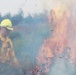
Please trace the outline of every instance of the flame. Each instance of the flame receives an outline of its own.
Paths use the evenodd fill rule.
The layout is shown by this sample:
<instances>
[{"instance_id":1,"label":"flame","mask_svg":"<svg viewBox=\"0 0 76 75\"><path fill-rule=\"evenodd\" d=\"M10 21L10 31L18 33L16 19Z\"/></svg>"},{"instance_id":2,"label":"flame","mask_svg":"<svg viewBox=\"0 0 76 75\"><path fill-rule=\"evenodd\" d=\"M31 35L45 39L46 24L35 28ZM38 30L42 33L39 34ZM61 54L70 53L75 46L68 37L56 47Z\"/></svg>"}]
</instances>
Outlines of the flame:
<instances>
[{"instance_id":1,"label":"flame","mask_svg":"<svg viewBox=\"0 0 76 75\"><path fill-rule=\"evenodd\" d=\"M58 5L54 10L55 14L58 19L61 18L62 18L63 14L63 12L67 10L66 7L66 5L64 3L62 6Z\"/></svg>"},{"instance_id":2,"label":"flame","mask_svg":"<svg viewBox=\"0 0 76 75\"><path fill-rule=\"evenodd\" d=\"M64 50L68 44L68 40L69 42L68 37L68 26L70 13L67 8L66 6L58 6L58 7L51 11L49 18L49 22L55 25L54 31L53 32L53 36L45 40L44 41L44 42L39 51L38 62L40 64L41 68L43 71L43 72L48 73L50 69L50 66L52 62L52 58L53 58L58 54L59 55L63 55L61 54L65 51Z\"/></svg>"}]
</instances>

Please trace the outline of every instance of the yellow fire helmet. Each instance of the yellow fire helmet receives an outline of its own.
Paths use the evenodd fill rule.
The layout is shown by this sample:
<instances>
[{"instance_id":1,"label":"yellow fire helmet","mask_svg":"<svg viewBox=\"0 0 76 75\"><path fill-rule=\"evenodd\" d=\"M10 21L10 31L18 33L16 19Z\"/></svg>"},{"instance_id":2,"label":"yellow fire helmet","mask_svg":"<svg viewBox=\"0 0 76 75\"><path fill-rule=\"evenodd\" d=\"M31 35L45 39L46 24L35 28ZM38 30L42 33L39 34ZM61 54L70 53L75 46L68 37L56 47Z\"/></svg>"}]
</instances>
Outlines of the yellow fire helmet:
<instances>
[{"instance_id":1,"label":"yellow fire helmet","mask_svg":"<svg viewBox=\"0 0 76 75\"><path fill-rule=\"evenodd\" d=\"M12 31L13 30L12 23L9 19L6 19L2 20L2 21L0 25L2 27L6 27L7 29Z\"/></svg>"}]
</instances>

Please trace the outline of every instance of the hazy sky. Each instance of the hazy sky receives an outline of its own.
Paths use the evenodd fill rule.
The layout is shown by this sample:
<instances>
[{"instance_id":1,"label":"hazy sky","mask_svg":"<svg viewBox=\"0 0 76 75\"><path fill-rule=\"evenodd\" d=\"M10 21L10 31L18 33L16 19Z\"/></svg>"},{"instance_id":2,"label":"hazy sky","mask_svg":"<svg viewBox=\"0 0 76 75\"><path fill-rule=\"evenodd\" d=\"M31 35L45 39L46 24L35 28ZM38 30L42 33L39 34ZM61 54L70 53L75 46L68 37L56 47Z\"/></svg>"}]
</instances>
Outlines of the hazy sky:
<instances>
[{"instance_id":1,"label":"hazy sky","mask_svg":"<svg viewBox=\"0 0 76 75\"><path fill-rule=\"evenodd\" d=\"M5 14L10 12L12 15L13 15L19 12L19 9L22 9L26 17L28 14L34 15L33 14L37 13L35 14L41 13L45 10L50 10L50 9L53 5L53 4L52 0L0 0L0 12L2 15L6 15ZM51 7L50 8L50 6L51 6Z\"/></svg>"},{"instance_id":2,"label":"hazy sky","mask_svg":"<svg viewBox=\"0 0 76 75\"><path fill-rule=\"evenodd\" d=\"M67 0L62 1L64 0L0 0L0 12L2 15L6 15L5 14L10 12L12 15L17 14L19 11L19 9L22 9L24 13L25 17L26 16L29 14L33 15L33 14L37 13L35 14L43 13L44 10L46 10L50 11L50 9L54 8L57 4L62 3L66 3L69 1ZM69 2L70 4L71 2L71 1ZM72 1L76 1L74 0L73 0Z\"/></svg>"}]
</instances>

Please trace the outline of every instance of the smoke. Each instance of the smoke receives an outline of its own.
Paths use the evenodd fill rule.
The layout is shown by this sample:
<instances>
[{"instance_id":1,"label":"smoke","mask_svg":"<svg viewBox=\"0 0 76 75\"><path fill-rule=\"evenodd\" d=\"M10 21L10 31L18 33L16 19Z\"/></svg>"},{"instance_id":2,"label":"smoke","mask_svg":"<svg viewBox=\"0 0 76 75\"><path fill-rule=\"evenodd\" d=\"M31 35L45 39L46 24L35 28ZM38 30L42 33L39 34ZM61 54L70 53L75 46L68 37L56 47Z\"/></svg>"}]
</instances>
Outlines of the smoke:
<instances>
[{"instance_id":1,"label":"smoke","mask_svg":"<svg viewBox=\"0 0 76 75\"><path fill-rule=\"evenodd\" d=\"M76 22L75 19L76 21L75 15L76 17L75 10L76 12L75 7L75 2L74 0L70 2L69 2L66 0L62 2L60 2L58 3L54 9L53 7L50 13L49 18L50 28L53 24L54 28L53 29L53 33L52 37L48 38L49 39L44 40L44 42L40 49L39 50L38 63L41 68L42 72L47 73L45 74L49 74L50 71L50 75L52 74L53 75L59 74L60 75L71 75L71 74L75 75L74 72L76 70L74 70L76 62L76 58L75 53L76 55L76 41L75 43L76 39L76 29L75 24L76 26Z\"/></svg>"},{"instance_id":2,"label":"smoke","mask_svg":"<svg viewBox=\"0 0 76 75\"><path fill-rule=\"evenodd\" d=\"M29 64L33 66L33 68L36 64L38 64L40 68L40 72L43 73L45 73L51 75L75 75L76 66L75 68L76 62L76 55L75 57L76 51L76 26L76 7L76 1L74 0L69 1L67 0L61 1L63 0L57 0L59 1L53 0L46 0L48 1L43 1L45 2L44 7L45 11L47 8L50 12L48 18L49 26L48 24L47 21L47 15L40 15L38 16L36 15L32 17L30 14L28 17L24 18L21 13L17 15L12 16L12 18L11 19L11 15L4 16L6 17L4 18L8 18L12 20L14 27L15 25L15 30L19 32L20 34L17 33L13 34L17 36L12 36L15 49L18 59L20 60L24 67L25 68L23 69L28 68ZM35 57L36 58L38 52L39 52L37 59L38 62L36 63ZM50 37L46 37L49 35L50 32ZM3 18L4 17L1 17L1 21ZM22 34L23 36L24 37L20 37ZM51 31L49 31L49 29L50 28ZM6 69L5 72L6 74ZM48 25L49 27L48 29ZM51 34L52 32L52 36ZM19 36L20 38L18 38ZM42 47L41 45L42 43ZM38 49L39 51L37 51ZM10 73L12 73L11 71ZM52 30L51 29L52 27ZM8 74L8 71L7 72Z\"/></svg>"}]
</instances>

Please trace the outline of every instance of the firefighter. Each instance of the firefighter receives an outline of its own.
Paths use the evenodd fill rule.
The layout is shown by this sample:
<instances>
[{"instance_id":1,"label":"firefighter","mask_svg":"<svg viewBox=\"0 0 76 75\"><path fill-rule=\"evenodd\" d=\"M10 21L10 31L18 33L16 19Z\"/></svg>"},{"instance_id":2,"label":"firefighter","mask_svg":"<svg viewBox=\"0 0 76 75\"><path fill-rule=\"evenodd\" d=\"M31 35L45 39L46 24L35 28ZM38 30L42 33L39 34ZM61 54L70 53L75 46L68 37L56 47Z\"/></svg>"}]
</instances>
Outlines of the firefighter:
<instances>
[{"instance_id":1,"label":"firefighter","mask_svg":"<svg viewBox=\"0 0 76 75\"><path fill-rule=\"evenodd\" d=\"M18 62L15 56L15 54L13 48L12 42L8 35L9 35L10 32L13 31L12 23L9 19L6 19L2 20L2 21L0 25L0 62L3 63L8 62L13 65L18 65Z\"/></svg>"}]
</instances>

